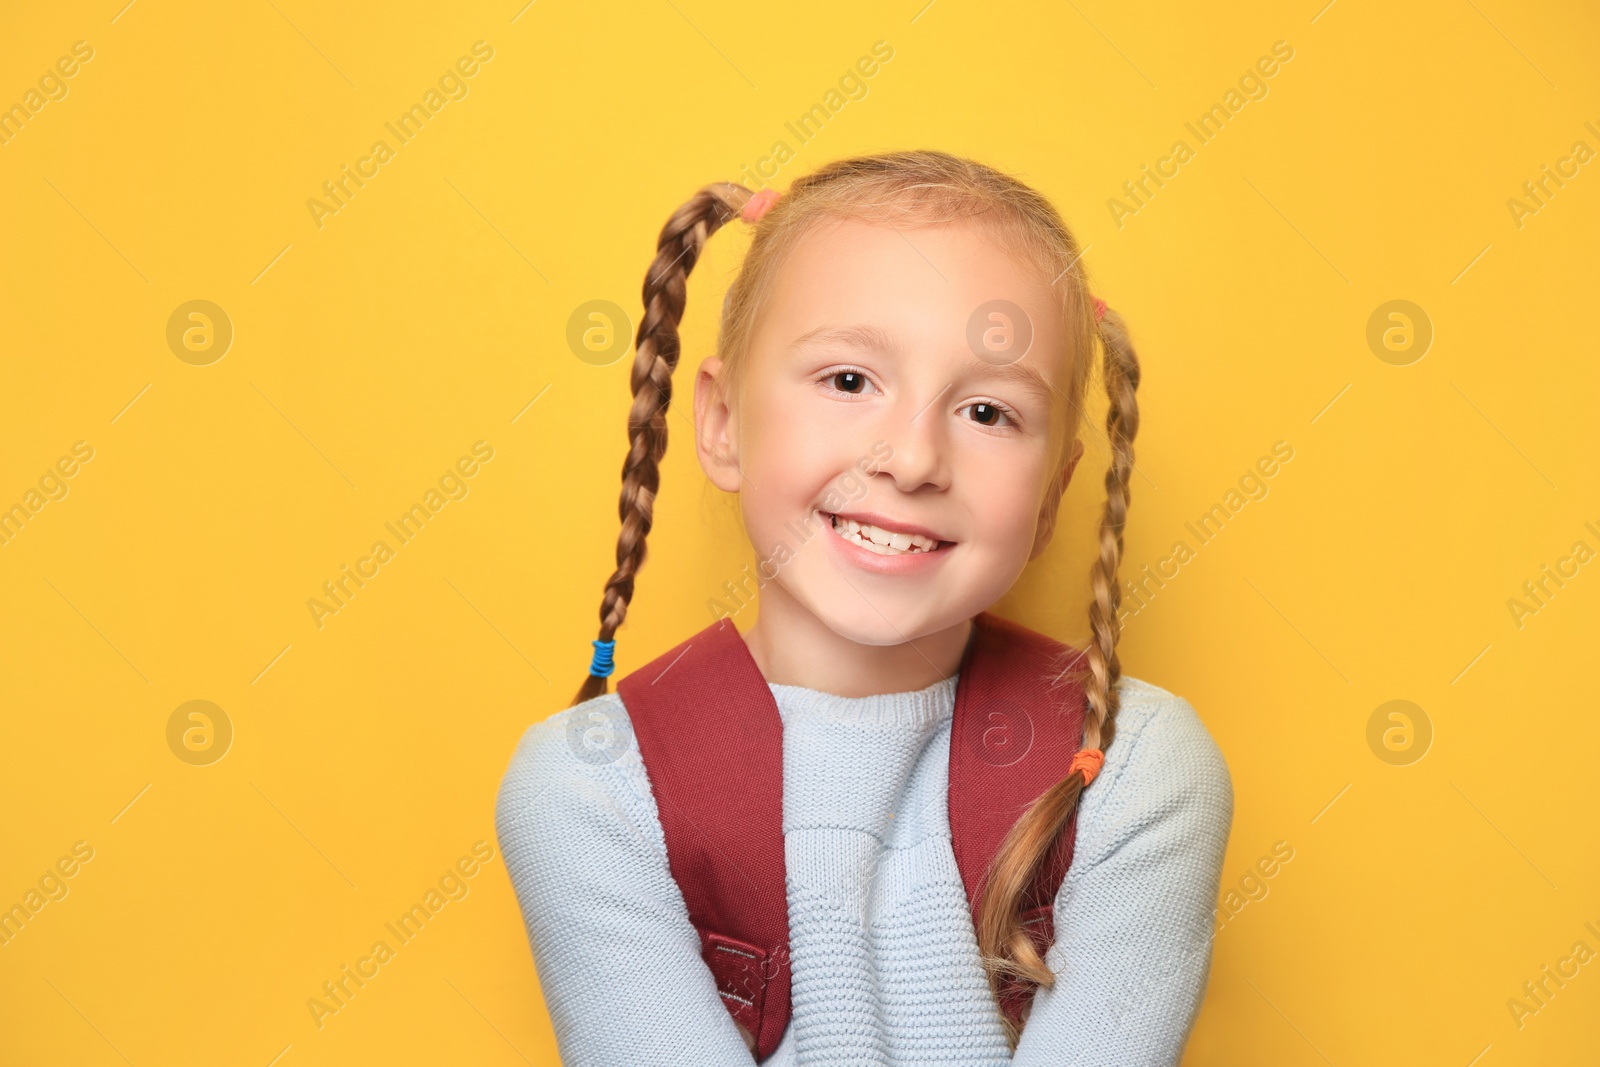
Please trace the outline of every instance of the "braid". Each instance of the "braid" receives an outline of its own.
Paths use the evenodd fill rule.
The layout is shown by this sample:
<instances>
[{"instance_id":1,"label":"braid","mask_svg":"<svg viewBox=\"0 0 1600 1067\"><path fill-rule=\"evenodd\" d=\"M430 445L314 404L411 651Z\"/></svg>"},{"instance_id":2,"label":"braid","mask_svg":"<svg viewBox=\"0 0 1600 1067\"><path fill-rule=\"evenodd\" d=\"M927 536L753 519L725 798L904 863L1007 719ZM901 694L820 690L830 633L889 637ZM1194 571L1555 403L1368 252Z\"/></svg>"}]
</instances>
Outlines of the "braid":
<instances>
[{"instance_id":1,"label":"braid","mask_svg":"<svg viewBox=\"0 0 1600 1067\"><path fill-rule=\"evenodd\" d=\"M644 315L637 332L631 386L634 398L628 421L630 448L623 466L619 513L622 524L616 547L617 568L607 581L600 609L599 641L610 642L624 621L634 588L634 580L646 558L646 537L651 530L654 504L659 484L659 465L667 446L667 414L672 392L672 376L680 355L678 326L684 312L688 276L699 259L708 238L739 212L753 192L735 183L716 183L702 188L671 216L659 235L656 254L643 284ZM573 702L577 704L607 692L606 675L588 674Z\"/></svg>"},{"instance_id":2,"label":"braid","mask_svg":"<svg viewBox=\"0 0 1600 1067\"><path fill-rule=\"evenodd\" d=\"M1136 393L1140 378L1139 362L1120 316L1108 308L1098 330L1104 351L1104 377L1109 400L1106 427L1112 458L1104 481L1107 494L1099 531L1099 555L1091 569L1094 600L1090 607L1091 639L1083 657L1088 663L1083 673L1088 707L1084 727L1084 748L1108 749L1114 738L1121 669L1116 647L1121 626L1117 613L1121 597L1118 578L1133 462L1133 440L1139 424ZM980 952L996 997L1017 984L1051 986L1055 979L1021 924L1022 904L1039 868L1076 809L1086 783L1083 772L1074 772L1043 793L1012 827L1004 839L987 874L978 923ZM1006 1017L1003 1023L1012 1046L1019 1040L1022 1029Z\"/></svg>"},{"instance_id":3,"label":"braid","mask_svg":"<svg viewBox=\"0 0 1600 1067\"><path fill-rule=\"evenodd\" d=\"M1123 534L1130 497L1129 485L1133 464L1133 441L1139 422L1136 393L1140 378L1139 362L1120 316L1108 308L1099 329L1105 351L1105 378L1109 402L1105 429L1113 454L1105 477L1106 499L1099 532L1099 555L1091 569L1094 600L1090 608L1092 640L1087 651L1090 685L1087 692L1090 710L1085 729L1085 747L1108 748L1114 737L1114 720L1118 705L1117 684L1122 674L1116 648L1122 624L1118 614L1121 598L1118 571L1124 547Z\"/></svg>"}]
</instances>

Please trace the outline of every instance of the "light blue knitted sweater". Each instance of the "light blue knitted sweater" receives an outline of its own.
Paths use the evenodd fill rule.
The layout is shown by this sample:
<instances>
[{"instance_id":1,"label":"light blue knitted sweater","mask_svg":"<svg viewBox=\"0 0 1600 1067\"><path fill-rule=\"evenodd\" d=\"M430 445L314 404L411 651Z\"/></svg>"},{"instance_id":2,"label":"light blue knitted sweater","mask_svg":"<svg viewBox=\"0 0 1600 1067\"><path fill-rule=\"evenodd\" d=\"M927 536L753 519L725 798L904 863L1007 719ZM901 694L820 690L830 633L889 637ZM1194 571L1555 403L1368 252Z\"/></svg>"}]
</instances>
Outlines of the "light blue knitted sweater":
<instances>
[{"instance_id":1,"label":"light blue knitted sweater","mask_svg":"<svg viewBox=\"0 0 1600 1067\"><path fill-rule=\"evenodd\" d=\"M951 843L947 806L948 761L956 676L919 691L853 698L771 683L783 725L783 823L793 976L791 1025L767 1065L901 1065L1135 1067L1177 1064L1202 999L1209 971L1215 902L1233 808L1231 779L1221 753L1189 703L1154 685L1124 677L1114 743L1081 805L1074 862L1055 901L1055 943L1045 960L1057 976L1054 988L1039 990L1020 1044L1012 1055L978 957L976 937ZM497 805L498 839L519 900L563 1063L571 1067L721 1067L754 1063L704 964L681 892L670 874L656 805L619 696L608 694L556 714L526 731L502 784Z\"/></svg>"}]
</instances>

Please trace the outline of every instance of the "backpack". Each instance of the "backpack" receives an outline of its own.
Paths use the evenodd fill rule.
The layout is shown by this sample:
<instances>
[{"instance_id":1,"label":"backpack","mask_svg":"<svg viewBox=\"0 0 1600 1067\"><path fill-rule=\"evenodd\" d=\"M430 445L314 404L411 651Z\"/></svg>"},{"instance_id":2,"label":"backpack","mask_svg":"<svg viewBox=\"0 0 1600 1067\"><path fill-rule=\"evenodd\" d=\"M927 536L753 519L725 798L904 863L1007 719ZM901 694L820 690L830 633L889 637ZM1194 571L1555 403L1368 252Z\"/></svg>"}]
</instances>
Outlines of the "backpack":
<instances>
[{"instance_id":1,"label":"backpack","mask_svg":"<svg viewBox=\"0 0 1600 1067\"><path fill-rule=\"evenodd\" d=\"M758 1062L777 1048L791 1015L791 985L782 811L782 724L774 698L739 632L726 617L620 679L618 688L655 797L672 876L680 887L725 1008L753 1037ZM973 634L961 659L951 734L948 801L953 850L976 924L985 872L1010 826L1040 794L1066 776L1069 761L1082 745L1085 693L1077 680L1054 681L1062 666L1077 659L1076 649L986 612L975 616ZM1042 955L1054 941L1053 902L1072 859L1077 817L1075 812L1043 862L1024 902L1023 927ZM1000 1009L1019 1023L1032 987L1010 982L1001 988Z\"/></svg>"}]
</instances>

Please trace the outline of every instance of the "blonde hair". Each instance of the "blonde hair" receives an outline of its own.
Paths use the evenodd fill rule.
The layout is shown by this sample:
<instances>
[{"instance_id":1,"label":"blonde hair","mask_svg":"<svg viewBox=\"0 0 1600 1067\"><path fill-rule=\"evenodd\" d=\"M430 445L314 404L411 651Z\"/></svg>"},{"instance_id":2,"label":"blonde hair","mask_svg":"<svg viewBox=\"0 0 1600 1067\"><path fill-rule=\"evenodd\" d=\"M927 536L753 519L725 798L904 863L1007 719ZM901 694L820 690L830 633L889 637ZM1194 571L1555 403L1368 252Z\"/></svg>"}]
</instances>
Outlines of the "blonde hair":
<instances>
[{"instance_id":1,"label":"blonde hair","mask_svg":"<svg viewBox=\"0 0 1600 1067\"><path fill-rule=\"evenodd\" d=\"M904 151L839 160L797 180L754 227L753 240L724 305L716 354L724 361L724 389L735 380L753 328L786 251L803 231L823 219L844 218L915 227L969 220L991 227L998 238L1038 267L1061 297L1069 371L1062 391L1067 404L1067 450L1076 436L1096 340L1102 352L1102 374L1109 402L1105 431L1111 458L1104 481L1106 497L1092 571L1091 636L1085 651L1060 665L1064 674L1076 663L1088 702L1083 747L1104 750L1112 743L1118 702L1119 568L1138 420L1139 363L1120 316L1108 308L1098 322L1076 240L1048 200L1026 184L983 164L934 151ZM705 186L674 212L661 232L643 287L644 315L637 330L629 423L630 449L623 468L616 570L607 581L600 609L600 642L611 641L626 616L636 576L644 561L667 436L667 411L680 350L678 328L684 309L688 277L713 232L738 215L754 192L733 182ZM996 996L1010 983L1051 986L1055 978L1020 923L1021 906L1032 879L1077 808L1086 779L1077 770L1043 793L1013 825L986 874L976 932L981 956ZM589 674L573 701L579 703L607 692L606 677ZM1014 1045L1022 1029L1006 1021L1008 1036Z\"/></svg>"}]
</instances>

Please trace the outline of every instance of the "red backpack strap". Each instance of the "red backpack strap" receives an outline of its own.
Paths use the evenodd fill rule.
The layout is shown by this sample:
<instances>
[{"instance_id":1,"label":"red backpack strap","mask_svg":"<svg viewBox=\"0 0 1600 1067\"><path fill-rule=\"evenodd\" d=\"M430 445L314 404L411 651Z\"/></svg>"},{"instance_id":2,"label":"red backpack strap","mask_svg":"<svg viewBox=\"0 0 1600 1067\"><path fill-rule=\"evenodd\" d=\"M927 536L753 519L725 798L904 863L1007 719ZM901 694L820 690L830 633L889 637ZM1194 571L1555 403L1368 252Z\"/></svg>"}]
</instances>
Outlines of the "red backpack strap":
<instances>
[{"instance_id":1,"label":"red backpack strap","mask_svg":"<svg viewBox=\"0 0 1600 1067\"><path fill-rule=\"evenodd\" d=\"M724 618L621 679L617 685L657 803L671 874L683 892L690 919L700 933L702 953L729 1013L755 1037L757 1061L768 1057L778 1046L790 1017L790 967L782 809L782 723L772 693L733 623Z\"/></svg>"},{"instance_id":2,"label":"red backpack strap","mask_svg":"<svg viewBox=\"0 0 1600 1067\"><path fill-rule=\"evenodd\" d=\"M1071 677L1057 683L1056 673L1076 660L1078 650L986 612L978 615L961 665L951 737L948 800L953 849L968 896L975 929L982 901L982 880L1007 831L1038 796L1065 777L1070 759L1081 747L1086 706L1082 685ZM1054 941L1053 902L1073 856L1077 817L1075 811L1039 870L1024 901L1023 923L1042 955ZM1008 1017L1018 1022L1032 988L1013 982L1002 991L1001 1008Z\"/></svg>"}]
</instances>

